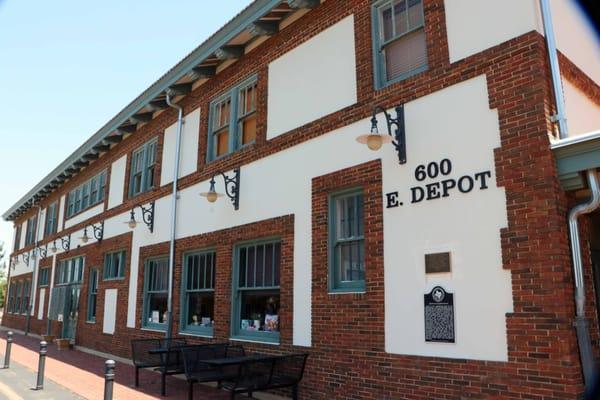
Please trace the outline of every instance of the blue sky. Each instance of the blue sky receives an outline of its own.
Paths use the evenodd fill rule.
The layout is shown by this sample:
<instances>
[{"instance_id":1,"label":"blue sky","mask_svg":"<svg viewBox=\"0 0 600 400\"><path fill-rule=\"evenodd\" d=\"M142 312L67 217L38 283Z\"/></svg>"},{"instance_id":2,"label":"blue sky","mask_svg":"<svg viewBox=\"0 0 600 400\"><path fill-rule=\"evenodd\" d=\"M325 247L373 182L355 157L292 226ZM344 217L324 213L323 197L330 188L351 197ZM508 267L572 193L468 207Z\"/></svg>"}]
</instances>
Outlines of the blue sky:
<instances>
[{"instance_id":1,"label":"blue sky","mask_svg":"<svg viewBox=\"0 0 600 400\"><path fill-rule=\"evenodd\" d=\"M0 0L0 213L3 213L106 122L171 67L250 3L250 0L205 1L197 0L105 0L98 2L75 0L36 1L32 0ZM0 239L7 248L12 247L13 225L2 220L0 224Z\"/></svg>"}]
</instances>

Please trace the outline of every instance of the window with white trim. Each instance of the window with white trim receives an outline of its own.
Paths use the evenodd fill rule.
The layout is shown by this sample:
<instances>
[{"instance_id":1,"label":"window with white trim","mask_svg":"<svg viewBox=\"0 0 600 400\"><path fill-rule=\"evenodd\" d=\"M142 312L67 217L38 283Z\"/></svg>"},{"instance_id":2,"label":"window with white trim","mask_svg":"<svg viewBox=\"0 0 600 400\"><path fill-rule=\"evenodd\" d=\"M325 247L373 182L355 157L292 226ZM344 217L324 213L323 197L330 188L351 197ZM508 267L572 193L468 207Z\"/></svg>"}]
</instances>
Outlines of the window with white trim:
<instances>
[{"instance_id":1,"label":"window with white trim","mask_svg":"<svg viewBox=\"0 0 600 400\"><path fill-rule=\"evenodd\" d=\"M37 215L31 217L27 220L26 235L25 242L25 246L28 246L34 244L36 240L35 235L36 235L37 221Z\"/></svg>"},{"instance_id":2,"label":"window with white trim","mask_svg":"<svg viewBox=\"0 0 600 400\"><path fill-rule=\"evenodd\" d=\"M67 202L66 217L68 218L100 203L104 201L106 189L107 170L105 170L71 191L67 197Z\"/></svg>"},{"instance_id":3,"label":"window with white trim","mask_svg":"<svg viewBox=\"0 0 600 400\"><path fill-rule=\"evenodd\" d=\"M57 215L58 207L58 202L53 202L55 203L50 204L46 210L46 219L44 231L44 236L46 237L51 235L57 232L57 225L58 219Z\"/></svg>"},{"instance_id":4,"label":"window with white trim","mask_svg":"<svg viewBox=\"0 0 600 400\"><path fill-rule=\"evenodd\" d=\"M158 139L156 138L146 143L132 153L131 162L129 193L129 198L152 189L155 185L155 173L157 158L157 153Z\"/></svg>"},{"instance_id":5,"label":"window with white trim","mask_svg":"<svg viewBox=\"0 0 600 400\"><path fill-rule=\"evenodd\" d=\"M427 49L424 23L423 0L383 0L375 2L373 7L374 19L374 42L377 85L381 87L389 83L401 80L427 69Z\"/></svg>"}]
</instances>

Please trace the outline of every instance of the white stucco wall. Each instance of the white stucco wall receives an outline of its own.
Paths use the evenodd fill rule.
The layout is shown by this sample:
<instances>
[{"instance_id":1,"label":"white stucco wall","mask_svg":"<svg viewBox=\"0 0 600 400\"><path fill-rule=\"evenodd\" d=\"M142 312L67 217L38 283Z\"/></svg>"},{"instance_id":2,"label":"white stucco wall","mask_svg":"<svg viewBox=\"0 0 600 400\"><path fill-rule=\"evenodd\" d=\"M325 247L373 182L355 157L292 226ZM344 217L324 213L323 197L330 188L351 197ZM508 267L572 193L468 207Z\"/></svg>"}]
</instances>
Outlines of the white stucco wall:
<instances>
[{"instance_id":1,"label":"white stucco wall","mask_svg":"<svg viewBox=\"0 0 600 400\"><path fill-rule=\"evenodd\" d=\"M27 220L21 224L21 231L20 244L19 248L21 249L21 248L25 247L25 245L27 233L28 220Z\"/></svg>"},{"instance_id":2,"label":"white stucco wall","mask_svg":"<svg viewBox=\"0 0 600 400\"><path fill-rule=\"evenodd\" d=\"M181 151L180 157L179 176L183 177L196 171L198 163L198 148L200 117L200 109L198 108L185 116L182 130ZM161 168L161 186L173 182L177 124L176 122L165 130Z\"/></svg>"},{"instance_id":3,"label":"white stucco wall","mask_svg":"<svg viewBox=\"0 0 600 400\"><path fill-rule=\"evenodd\" d=\"M60 197L58 215L57 232L59 232L63 230L64 213L65 209L65 204L66 196L64 195Z\"/></svg>"},{"instance_id":4,"label":"white stucco wall","mask_svg":"<svg viewBox=\"0 0 600 400\"><path fill-rule=\"evenodd\" d=\"M65 221L65 229L70 228L68 227L74 226L95 216L101 214L104 210L104 202L99 204ZM87 233L91 236L91 232Z\"/></svg>"},{"instance_id":5,"label":"white stucco wall","mask_svg":"<svg viewBox=\"0 0 600 400\"><path fill-rule=\"evenodd\" d=\"M267 140L287 132L357 102L354 27L354 18L352 14L269 64L268 91Z\"/></svg>"},{"instance_id":6,"label":"white stucco wall","mask_svg":"<svg viewBox=\"0 0 600 400\"><path fill-rule=\"evenodd\" d=\"M563 90L565 101L565 106L567 118L567 122L569 131L569 136L574 136L600 130L600 106L595 103L575 86L565 79L563 79Z\"/></svg>"},{"instance_id":7,"label":"white stucco wall","mask_svg":"<svg viewBox=\"0 0 600 400\"><path fill-rule=\"evenodd\" d=\"M450 62L455 62L533 30L539 29L539 12L536 0L505 0L501 1L485 0L445 0L444 5L446 16L446 22Z\"/></svg>"},{"instance_id":8,"label":"white stucco wall","mask_svg":"<svg viewBox=\"0 0 600 400\"><path fill-rule=\"evenodd\" d=\"M116 314L118 289L106 289L105 292L104 306L103 329L103 333L108 334L114 334L115 330Z\"/></svg>"},{"instance_id":9,"label":"white stucco wall","mask_svg":"<svg viewBox=\"0 0 600 400\"><path fill-rule=\"evenodd\" d=\"M38 320L42 320L43 318L43 305L44 307L46 289L45 288L41 288L40 291L39 302L37 312L37 318Z\"/></svg>"},{"instance_id":10,"label":"white stucco wall","mask_svg":"<svg viewBox=\"0 0 600 400\"><path fill-rule=\"evenodd\" d=\"M124 196L125 178L126 169L127 163L127 155L125 155L112 163L111 170L109 189L108 205L108 209L110 209L121 204L122 204Z\"/></svg>"}]
</instances>

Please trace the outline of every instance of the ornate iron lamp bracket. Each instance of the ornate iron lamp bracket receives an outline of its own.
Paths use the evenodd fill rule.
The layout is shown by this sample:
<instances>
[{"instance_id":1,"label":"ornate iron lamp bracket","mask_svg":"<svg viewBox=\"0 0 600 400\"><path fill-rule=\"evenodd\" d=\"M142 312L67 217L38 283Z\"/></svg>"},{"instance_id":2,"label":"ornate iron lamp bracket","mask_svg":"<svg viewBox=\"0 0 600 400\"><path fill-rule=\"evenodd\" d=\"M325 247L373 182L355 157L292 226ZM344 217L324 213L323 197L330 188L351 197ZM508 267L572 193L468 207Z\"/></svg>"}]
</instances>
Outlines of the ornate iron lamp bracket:
<instances>
[{"instance_id":1,"label":"ornate iron lamp bracket","mask_svg":"<svg viewBox=\"0 0 600 400\"><path fill-rule=\"evenodd\" d=\"M400 105L395 108L396 114L396 118L392 117L382 106L376 106L373 111L372 120L371 118L372 127L377 128L377 113L382 112L386 118L387 132L393 139L392 143L398 152L399 164L406 164L406 152L405 129L404 109L403 105ZM396 129L392 133L392 128Z\"/></svg>"},{"instance_id":2,"label":"ornate iron lamp bracket","mask_svg":"<svg viewBox=\"0 0 600 400\"><path fill-rule=\"evenodd\" d=\"M154 224L154 220L155 202L153 200L146 208L142 205L137 205L132 208L131 213L131 220L135 220L135 209L140 208L142 215L142 220L148 227L151 233L153 233Z\"/></svg>"},{"instance_id":3,"label":"ornate iron lamp bracket","mask_svg":"<svg viewBox=\"0 0 600 400\"><path fill-rule=\"evenodd\" d=\"M233 176L231 177L220 171L216 173L219 174L223 177L224 181L225 189L225 193L231 201L233 205L235 210L239 210L239 198L240 176L240 168L238 167L233 170ZM212 187L214 187L214 175L210 182Z\"/></svg>"}]
</instances>

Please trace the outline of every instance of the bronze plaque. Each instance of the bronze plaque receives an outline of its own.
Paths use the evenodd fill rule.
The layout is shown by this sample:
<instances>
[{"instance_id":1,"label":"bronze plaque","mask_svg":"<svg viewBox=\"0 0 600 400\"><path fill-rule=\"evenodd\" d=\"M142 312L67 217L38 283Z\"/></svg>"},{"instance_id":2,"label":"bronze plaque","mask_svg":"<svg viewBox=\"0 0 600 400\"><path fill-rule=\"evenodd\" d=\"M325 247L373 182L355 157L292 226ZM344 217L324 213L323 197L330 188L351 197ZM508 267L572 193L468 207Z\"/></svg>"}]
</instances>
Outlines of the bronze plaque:
<instances>
[{"instance_id":1,"label":"bronze plaque","mask_svg":"<svg viewBox=\"0 0 600 400\"><path fill-rule=\"evenodd\" d=\"M425 257L425 266L427 274L434 273L442 273L451 272L450 261L450 252L446 252L442 253L426 254Z\"/></svg>"}]
</instances>

